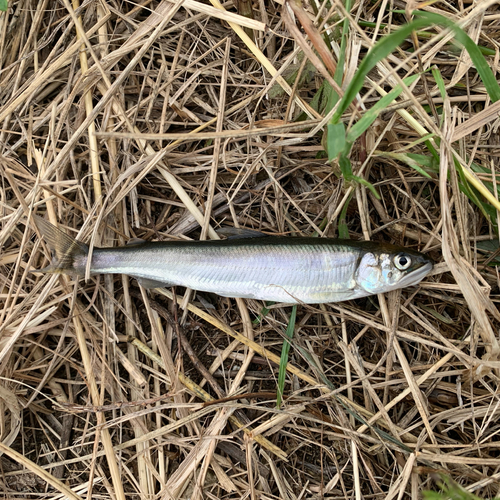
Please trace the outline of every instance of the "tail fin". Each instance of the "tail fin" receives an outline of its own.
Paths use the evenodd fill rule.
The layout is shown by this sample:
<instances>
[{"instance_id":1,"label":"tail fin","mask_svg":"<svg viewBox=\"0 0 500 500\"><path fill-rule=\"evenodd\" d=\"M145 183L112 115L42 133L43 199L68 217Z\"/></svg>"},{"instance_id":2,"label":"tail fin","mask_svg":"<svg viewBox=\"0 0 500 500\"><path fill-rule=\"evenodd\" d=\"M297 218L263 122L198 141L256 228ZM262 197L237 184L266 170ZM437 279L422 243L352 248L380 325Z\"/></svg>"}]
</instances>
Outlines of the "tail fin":
<instances>
[{"instance_id":1,"label":"tail fin","mask_svg":"<svg viewBox=\"0 0 500 500\"><path fill-rule=\"evenodd\" d=\"M51 251L51 264L45 268L37 271L39 272L58 273L62 274L79 275L85 274L85 268L89 249L88 246L76 240L59 229L44 219L38 216L34 216L34 221Z\"/></svg>"}]
</instances>

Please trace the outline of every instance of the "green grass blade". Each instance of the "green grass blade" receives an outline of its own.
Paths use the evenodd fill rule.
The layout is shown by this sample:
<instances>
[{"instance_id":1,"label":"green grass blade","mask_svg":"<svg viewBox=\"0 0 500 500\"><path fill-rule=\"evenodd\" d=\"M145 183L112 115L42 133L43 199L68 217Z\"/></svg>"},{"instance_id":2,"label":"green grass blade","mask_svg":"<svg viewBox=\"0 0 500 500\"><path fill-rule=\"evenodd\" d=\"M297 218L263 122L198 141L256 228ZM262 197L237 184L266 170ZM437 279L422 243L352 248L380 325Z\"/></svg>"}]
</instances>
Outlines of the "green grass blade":
<instances>
[{"instance_id":1,"label":"green grass blade","mask_svg":"<svg viewBox=\"0 0 500 500\"><path fill-rule=\"evenodd\" d=\"M493 254L499 255L499 242L497 237L496 239L479 241L476 242L476 247L480 250L486 253L491 254L487 256L489 262L489 266L500 266L500 257L492 257Z\"/></svg>"},{"instance_id":2,"label":"green grass blade","mask_svg":"<svg viewBox=\"0 0 500 500\"><path fill-rule=\"evenodd\" d=\"M357 182L368 188L378 200L380 196L373 185L369 182L363 178L358 176L354 175L352 171L352 166L350 161L347 155L348 153L348 147L342 153L339 158L339 164L342 174L344 178L347 182ZM350 150L350 144L349 147Z\"/></svg>"},{"instance_id":3,"label":"green grass blade","mask_svg":"<svg viewBox=\"0 0 500 500\"><path fill-rule=\"evenodd\" d=\"M446 17L434 13L414 11L415 20L377 42L363 60L346 91L336 111L332 117L331 123L337 123L347 108L354 100L364 83L365 78L370 70L374 68L376 64L393 52L413 31L433 25L440 25L451 29L457 41L461 43L468 52L493 102L500 100L500 87L490 67L478 47L464 31Z\"/></svg>"},{"instance_id":4,"label":"green grass blade","mask_svg":"<svg viewBox=\"0 0 500 500\"><path fill-rule=\"evenodd\" d=\"M342 210L339 216L339 222L338 226L339 238L344 239L349 239L349 232L348 227L346 221L346 216L350 201L351 201L353 194L351 193L348 198L342 209Z\"/></svg>"},{"instance_id":5,"label":"green grass blade","mask_svg":"<svg viewBox=\"0 0 500 500\"><path fill-rule=\"evenodd\" d=\"M479 497L469 492L463 488L457 483L449 477L441 473L439 475L441 479L438 484L442 492L424 491L422 492L424 500L481 500Z\"/></svg>"},{"instance_id":6,"label":"green grass blade","mask_svg":"<svg viewBox=\"0 0 500 500\"><path fill-rule=\"evenodd\" d=\"M362 20L358 20L358 25L361 27L365 27L374 28L378 26L381 30L386 28L388 24L382 23L370 22ZM480 45L478 47L482 54L486 56L495 56L496 52L494 49ZM455 53L457 49L461 50L453 39L449 45L445 45L445 49ZM434 34L429 32L423 31L418 31L416 35L420 38L425 38L430 39ZM405 11L396 10L392 12L405 15Z\"/></svg>"},{"instance_id":7,"label":"green grass blade","mask_svg":"<svg viewBox=\"0 0 500 500\"><path fill-rule=\"evenodd\" d=\"M475 42L456 24L445 17L438 14L427 12L416 11L413 13L418 20L426 20L430 25L433 24L444 26L452 30L457 41L465 47L485 86L489 96L494 103L500 99L500 87L488 63Z\"/></svg>"},{"instance_id":8,"label":"green grass blade","mask_svg":"<svg viewBox=\"0 0 500 500\"><path fill-rule=\"evenodd\" d=\"M284 392L284 387L286 375L286 368L288 361L289 351L291 346L290 342L293 338L295 326L297 309L297 305L293 305L290 318L285 334L285 339L283 343L280 360L278 376L277 402L276 404L277 408L280 408Z\"/></svg>"},{"instance_id":9,"label":"green grass blade","mask_svg":"<svg viewBox=\"0 0 500 500\"><path fill-rule=\"evenodd\" d=\"M447 94L444 81L437 66L433 66L432 71L433 75L443 100L445 100L447 96Z\"/></svg>"},{"instance_id":10,"label":"green grass blade","mask_svg":"<svg viewBox=\"0 0 500 500\"><path fill-rule=\"evenodd\" d=\"M344 71L345 57L347 44L349 33L349 20L346 16L343 22L339 55L338 63L334 77L334 79L340 86L342 83ZM345 0L345 8L348 13L351 8L351 0Z\"/></svg>"},{"instance_id":11,"label":"green grass blade","mask_svg":"<svg viewBox=\"0 0 500 500\"><path fill-rule=\"evenodd\" d=\"M266 301L265 303L265 307L262 308L260 313L259 316L252 321L252 324L256 325L260 324L260 323L265 316L270 312L270 309L267 307L275 304L275 302L273 301Z\"/></svg>"},{"instance_id":12,"label":"green grass blade","mask_svg":"<svg viewBox=\"0 0 500 500\"><path fill-rule=\"evenodd\" d=\"M324 106L326 99L326 94L328 91L328 85L332 89L327 80L324 80L320 87L319 87L310 103L311 108L318 112L322 112L325 106ZM304 113L299 116L303 117L301 116L306 113Z\"/></svg>"},{"instance_id":13,"label":"green grass blade","mask_svg":"<svg viewBox=\"0 0 500 500\"><path fill-rule=\"evenodd\" d=\"M459 187L460 191L464 193L481 211L487 220L489 220L496 228L497 224L497 216L495 208L491 205L482 201L480 196L473 186L471 186L464 174L463 169L459 161L454 157L453 159L455 168L458 174L459 180Z\"/></svg>"},{"instance_id":14,"label":"green grass blade","mask_svg":"<svg viewBox=\"0 0 500 500\"><path fill-rule=\"evenodd\" d=\"M346 139L345 128L344 124L341 122L336 124L331 123L327 125L327 137L326 146L328 157L330 162L337 158L340 153L346 148Z\"/></svg>"},{"instance_id":15,"label":"green grass blade","mask_svg":"<svg viewBox=\"0 0 500 500\"><path fill-rule=\"evenodd\" d=\"M428 20L423 19L417 19L378 41L363 60L348 87L336 111L332 117L331 123L337 123L344 112L347 108L354 100L357 94L363 87L365 78L370 70L374 68L376 64L393 52L405 39L411 35L412 31L428 26Z\"/></svg>"},{"instance_id":16,"label":"green grass blade","mask_svg":"<svg viewBox=\"0 0 500 500\"><path fill-rule=\"evenodd\" d=\"M352 143L366 131L376 119L383 110L393 102L404 90L401 85L397 85L393 90L384 96L374 105L366 111L359 121L354 124L348 132L346 137L347 141ZM413 75L404 79L403 82L408 86L415 82L420 76L418 73L417 75Z\"/></svg>"},{"instance_id":17,"label":"green grass blade","mask_svg":"<svg viewBox=\"0 0 500 500\"><path fill-rule=\"evenodd\" d=\"M346 17L343 22L340 46L338 61L334 76L335 82L341 86L343 80L347 42L349 33L349 19ZM339 100L339 96L335 90L329 86L330 90L325 109L325 114L328 114L335 106ZM351 4L351 0L346 0L345 5L346 10L350 12Z\"/></svg>"},{"instance_id":18,"label":"green grass blade","mask_svg":"<svg viewBox=\"0 0 500 500\"><path fill-rule=\"evenodd\" d=\"M343 23L341 37L339 56L333 80L340 85L341 87L344 73L345 57L348 37L349 33L349 22L348 18L345 18ZM326 100L326 104L323 111L326 115L332 110L339 100L339 96L335 90L328 83L327 87L327 91L325 94ZM346 11L349 11L351 6L351 0L347 0L345 4Z\"/></svg>"},{"instance_id":19,"label":"green grass blade","mask_svg":"<svg viewBox=\"0 0 500 500\"><path fill-rule=\"evenodd\" d=\"M429 172L438 173L439 169L439 165L434 158L425 155L409 153L400 153L389 151L376 151L377 157L384 157L394 159L406 164L422 175L428 178L432 178Z\"/></svg>"}]
</instances>

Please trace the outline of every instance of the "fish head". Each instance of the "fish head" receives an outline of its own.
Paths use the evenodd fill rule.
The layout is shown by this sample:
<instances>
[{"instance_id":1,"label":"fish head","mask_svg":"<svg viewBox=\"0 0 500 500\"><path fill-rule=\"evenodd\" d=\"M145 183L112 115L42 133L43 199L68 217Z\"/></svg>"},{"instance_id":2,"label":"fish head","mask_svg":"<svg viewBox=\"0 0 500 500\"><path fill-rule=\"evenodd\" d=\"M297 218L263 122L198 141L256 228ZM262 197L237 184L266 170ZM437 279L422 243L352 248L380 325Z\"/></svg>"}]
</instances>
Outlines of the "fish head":
<instances>
[{"instance_id":1,"label":"fish head","mask_svg":"<svg viewBox=\"0 0 500 500\"><path fill-rule=\"evenodd\" d=\"M368 294L373 294L382 293L417 284L430 272L433 266L433 262L431 258L421 253L403 248L387 245L379 250L375 250L366 252L361 256L355 276L357 286Z\"/></svg>"}]
</instances>

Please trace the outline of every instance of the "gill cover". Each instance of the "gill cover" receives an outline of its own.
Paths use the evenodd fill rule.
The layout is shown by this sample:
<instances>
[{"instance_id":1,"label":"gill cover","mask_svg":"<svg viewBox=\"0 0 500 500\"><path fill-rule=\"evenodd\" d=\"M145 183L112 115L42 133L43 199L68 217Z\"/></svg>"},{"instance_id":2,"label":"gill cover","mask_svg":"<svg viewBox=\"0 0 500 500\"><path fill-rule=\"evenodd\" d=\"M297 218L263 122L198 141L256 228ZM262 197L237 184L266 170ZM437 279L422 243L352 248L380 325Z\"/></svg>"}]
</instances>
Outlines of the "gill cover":
<instances>
[{"instance_id":1,"label":"gill cover","mask_svg":"<svg viewBox=\"0 0 500 500\"><path fill-rule=\"evenodd\" d=\"M370 252L363 255L357 268L355 278L357 285L368 293L373 294L386 292L418 283L429 272L432 267L432 261L425 256L414 252L406 252L402 251L397 253L374 253Z\"/></svg>"}]
</instances>

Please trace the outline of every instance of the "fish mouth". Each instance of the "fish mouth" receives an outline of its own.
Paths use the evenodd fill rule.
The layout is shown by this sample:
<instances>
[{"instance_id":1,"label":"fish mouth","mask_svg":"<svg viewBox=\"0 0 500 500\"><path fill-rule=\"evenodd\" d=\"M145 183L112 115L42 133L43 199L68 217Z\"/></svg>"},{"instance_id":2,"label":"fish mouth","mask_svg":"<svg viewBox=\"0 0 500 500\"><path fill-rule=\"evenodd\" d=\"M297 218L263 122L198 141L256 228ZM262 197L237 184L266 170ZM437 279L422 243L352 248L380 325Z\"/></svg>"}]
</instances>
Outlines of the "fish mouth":
<instances>
[{"instance_id":1,"label":"fish mouth","mask_svg":"<svg viewBox=\"0 0 500 500\"><path fill-rule=\"evenodd\" d=\"M418 284L433 268L433 261L422 262L421 266L414 270L406 276L398 283L398 287L405 287Z\"/></svg>"}]
</instances>

